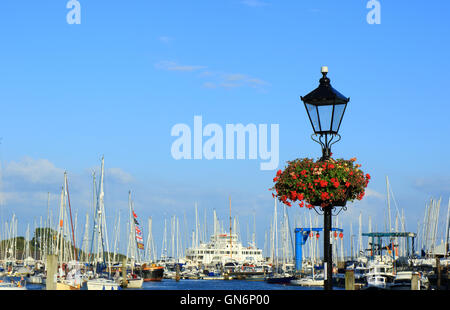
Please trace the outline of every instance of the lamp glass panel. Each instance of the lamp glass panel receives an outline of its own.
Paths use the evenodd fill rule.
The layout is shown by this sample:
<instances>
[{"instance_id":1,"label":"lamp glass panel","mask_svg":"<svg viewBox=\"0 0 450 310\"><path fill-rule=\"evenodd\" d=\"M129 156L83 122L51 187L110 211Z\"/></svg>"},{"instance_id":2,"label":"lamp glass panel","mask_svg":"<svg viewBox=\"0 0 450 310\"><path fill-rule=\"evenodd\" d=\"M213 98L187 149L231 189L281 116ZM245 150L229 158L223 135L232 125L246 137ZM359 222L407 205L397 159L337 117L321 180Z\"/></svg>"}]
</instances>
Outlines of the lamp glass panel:
<instances>
[{"instance_id":1,"label":"lamp glass panel","mask_svg":"<svg viewBox=\"0 0 450 310\"><path fill-rule=\"evenodd\" d=\"M319 122L316 106L311 104L306 103L306 106L308 114L311 120L313 126L313 130L316 132L320 131Z\"/></svg>"},{"instance_id":2,"label":"lamp glass panel","mask_svg":"<svg viewBox=\"0 0 450 310\"><path fill-rule=\"evenodd\" d=\"M334 112L333 122L332 127L332 131L336 132L337 133L339 129L339 126L341 122L346 105L347 104L337 104L339 105L335 105Z\"/></svg>"},{"instance_id":3,"label":"lamp glass panel","mask_svg":"<svg viewBox=\"0 0 450 310\"><path fill-rule=\"evenodd\" d=\"M323 132L327 132L331 130L331 124L333 109L333 105L324 105L322 106L318 106L319 117L320 121L321 131Z\"/></svg>"}]
</instances>

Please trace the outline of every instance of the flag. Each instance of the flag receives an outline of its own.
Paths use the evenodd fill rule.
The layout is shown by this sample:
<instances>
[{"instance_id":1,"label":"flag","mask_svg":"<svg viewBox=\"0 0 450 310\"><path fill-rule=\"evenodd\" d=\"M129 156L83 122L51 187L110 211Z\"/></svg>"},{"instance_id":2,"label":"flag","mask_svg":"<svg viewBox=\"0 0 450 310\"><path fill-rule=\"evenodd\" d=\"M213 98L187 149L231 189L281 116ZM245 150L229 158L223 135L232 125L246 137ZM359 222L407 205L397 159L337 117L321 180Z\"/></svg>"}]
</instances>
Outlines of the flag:
<instances>
[{"instance_id":1,"label":"flag","mask_svg":"<svg viewBox=\"0 0 450 310\"><path fill-rule=\"evenodd\" d=\"M141 235L142 235L142 232L138 226L135 227L136 231L136 234Z\"/></svg>"},{"instance_id":2,"label":"flag","mask_svg":"<svg viewBox=\"0 0 450 310\"><path fill-rule=\"evenodd\" d=\"M136 225L140 225L138 221L137 220L137 216L135 212L134 211L133 209L132 212L134 218L134 222Z\"/></svg>"},{"instance_id":3,"label":"flag","mask_svg":"<svg viewBox=\"0 0 450 310\"><path fill-rule=\"evenodd\" d=\"M135 225L135 235L138 249L144 250L144 247L142 233L142 229L138 226L140 225L138 221L137 220L137 216L133 209L132 211L133 217L133 218Z\"/></svg>"}]
</instances>

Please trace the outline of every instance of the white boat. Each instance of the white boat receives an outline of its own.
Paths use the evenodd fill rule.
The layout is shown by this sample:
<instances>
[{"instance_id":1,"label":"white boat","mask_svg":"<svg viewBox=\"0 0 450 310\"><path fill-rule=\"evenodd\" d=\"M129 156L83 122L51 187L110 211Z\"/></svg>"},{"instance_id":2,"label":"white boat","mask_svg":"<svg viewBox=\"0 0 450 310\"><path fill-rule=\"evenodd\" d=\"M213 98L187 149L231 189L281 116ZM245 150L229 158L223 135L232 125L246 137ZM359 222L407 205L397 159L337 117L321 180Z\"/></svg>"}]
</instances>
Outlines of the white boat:
<instances>
[{"instance_id":1,"label":"white boat","mask_svg":"<svg viewBox=\"0 0 450 310\"><path fill-rule=\"evenodd\" d=\"M30 284L45 284L44 276L39 274L40 275L30 275L30 276L26 278L26 282Z\"/></svg>"},{"instance_id":2,"label":"white boat","mask_svg":"<svg viewBox=\"0 0 450 310\"><path fill-rule=\"evenodd\" d=\"M293 285L303 286L312 287L319 286L323 287L324 283L323 277L311 278L313 277L307 277L305 278L295 279L290 281L290 284Z\"/></svg>"},{"instance_id":3,"label":"white boat","mask_svg":"<svg viewBox=\"0 0 450 310\"><path fill-rule=\"evenodd\" d=\"M108 240L107 235L104 201L104 157L101 158L101 175L98 194L95 209L96 214L94 228L94 240L96 245L95 262L96 268L103 269L102 267L108 268L111 273L110 255L108 254L106 259L104 253L105 239ZM120 284L109 278L99 277L85 281L88 290L120 290ZM106 254L109 253L108 244L106 241ZM96 184L94 174L94 185ZM106 262L108 259L108 265Z\"/></svg>"},{"instance_id":4,"label":"white boat","mask_svg":"<svg viewBox=\"0 0 450 310\"><path fill-rule=\"evenodd\" d=\"M387 284L392 282L394 275L392 269L392 265L389 265L383 262L376 261L369 263L368 269L369 270L366 275L366 279L368 288L379 288L383 289L386 288Z\"/></svg>"},{"instance_id":5,"label":"white boat","mask_svg":"<svg viewBox=\"0 0 450 310\"><path fill-rule=\"evenodd\" d=\"M427 278L421 274L417 272L409 271L401 271L396 274L394 279L392 283L388 285L391 290L411 290L412 284L413 275L417 275L417 281L418 281L417 285L417 289L420 290L424 290L428 289L429 285L429 282Z\"/></svg>"},{"instance_id":6,"label":"white boat","mask_svg":"<svg viewBox=\"0 0 450 310\"><path fill-rule=\"evenodd\" d=\"M97 279L88 280L87 283L87 289L90 290L119 290L120 288L119 284L116 282L112 280L104 278L99 278Z\"/></svg>"},{"instance_id":7,"label":"white boat","mask_svg":"<svg viewBox=\"0 0 450 310\"><path fill-rule=\"evenodd\" d=\"M26 287L20 285L20 283L8 282L0 282L0 290L26 290Z\"/></svg>"},{"instance_id":8,"label":"white boat","mask_svg":"<svg viewBox=\"0 0 450 310\"><path fill-rule=\"evenodd\" d=\"M127 279L127 288L134 288L134 289L138 288L142 288L143 282L144 282L143 278L142 278L138 277L140 278L135 278Z\"/></svg>"}]
</instances>

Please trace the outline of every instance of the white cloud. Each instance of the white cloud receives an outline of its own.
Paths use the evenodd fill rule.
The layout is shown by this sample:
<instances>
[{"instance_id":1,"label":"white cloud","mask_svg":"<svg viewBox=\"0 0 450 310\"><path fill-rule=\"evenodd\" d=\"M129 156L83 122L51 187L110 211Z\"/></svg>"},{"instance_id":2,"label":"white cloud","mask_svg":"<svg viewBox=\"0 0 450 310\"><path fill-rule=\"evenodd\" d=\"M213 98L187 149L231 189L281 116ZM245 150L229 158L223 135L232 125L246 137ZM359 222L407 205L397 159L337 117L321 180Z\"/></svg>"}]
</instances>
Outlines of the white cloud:
<instances>
[{"instance_id":1,"label":"white cloud","mask_svg":"<svg viewBox=\"0 0 450 310\"><path fill-rule=\"evenodd\" d=\"M182 65L175 63L177 62L169 61L161 61L157 63L156 62L155 67L158 69L170 71L184 71L188 72L195 71L206 68L205 66L193 65Z\"/></svg>"},{"instance_id":2,"label":"white cloud","mask_svg":"<svg viewBox=\"0 0 450 310\"><path fill-rule=\"evenodd\" d=\"M3 171L3 177L7 180L19 180L23 182L51 184L60 181L62 181L63 177L64 170L59 168L55 167L55 165L46 159L38 159L36 160L29 157L25 157L20 161L13 161L5 163Z\"/></svg>"},{"instance_id":3,"label":"white cloud","mask_svg":"<svg viewBox=\"0 0 450 310\"><path fill-rule=\"evenodd\" d=\"M0 209L3 216L9 217L12 213L16 214L19 220L28 222L34 218L41 216L46 219L48 196L50 209L54 220L59 215L61 189L64 183L64 169L58 167L48 159L34 159L30 157L25 157L20 160L7 162L3 164L0 187ZM105 195L108 212L114 209L127 206L128 190L133 189L135 178L121 168L113 168L105 167ZM91 212L93 205L92 169L78 172L68 172L68 181L72 212ZM96 167L96 182L98 187L100 167Z\"/></svg>"},{"instance_id":4,"label":"white cloud","mask_svg":"<svg viewBox=\"0 0 450 310\"><path fill-rule=\"evenodd\" d=\"M258 0L245 0L241 2L247 6L254 7L258 7L267 6L268 4L269 3Z\"/></svg>"},{"instance_id":5,"label":"white cloud","mask_svg":"<svg viewBox=\"0 0 450 310\"><path fill-rule=\"evenodd\" d=\"M171 42L172 41L174 40L170 37L166 36L161 36L157 39L163 43L167 44Z\"/></svg>"},{"instance_id":6,"label":"white cloud","mask_svg":"<svg viewBox=\"0 0 450 310\"><path fill-rule=\"evenodd\" d=\"M252 77L246 74L240 73L216 73L208 72L208 75L204 76L211 80L204 84L205 87L210 86L226 88L231 89L229 88L247 87L263 89L271 84L259 78Z\"/></svg>"},{"instance_id":7,"label":"white cloud","mask_svg":"<svg viewBox=\"0 0 450 310\"><path fill-rule=\"evenodd\" d=\"M385 199L385 195L378 192L369 188L366 188L365 192L365 196L367 197L371 197L379 199Z\"/></svg>"},{"instance_id":8,"label":"white cloud","mask_svg":"<svg viewBox=\"0 0 450 310\"><path fill-rule=\"evenodd\" d=\"M242 74L238 73L235 73L231 74L227 74L225 75L225 79L228 81L240 81L248 79L247 75Z\"/></svg>"},{"instance_id":9,"label":"white cloud","mask_svg":"<svg viewBox=\"0 0 450 310\"><path fill-rule=\"evenodd\" d=\"M228 89L242 87L248 87L263 90L271 84L259 78L254 77L241 73L226 73L208 70L201 70L208 67L207 66L197 65L181 65L173 61L160 61L155 64L155 68L160 70L190 72L201 71L198 75L199 78L206 79L208 80L202 83L203 88L215 89L216 88L224 88Z\"/></svg>"},{"instance_id":10,"label":"white cloud","mask_svg":"<svg viewBox=\"0 0 450 310\"><path fill-rule=\"evenodd\" d=\"M116 181L123 184L130 183L135 180L134 179L133 176L119 168L108 168L105 173L106 173L107 176L115 181Z\"/></svg>"},{"instance_id":11,"label":"white cloud","mask_svg":"<svg viewBox=\"0 0 450 310\"><path fill-rule=\"evenodd\" d=\"M204 84L203 82L203 87L208 88L215 88L218 86L214 83L210 82L205 82Z\"/></svg>"},{"instance_id":12,"label":"white cloud","mask_svg":"<svg viewBox=\"0 0 450 310\"><path fill-rule=\"evenodd\" d=\"M450 177L445 177L439 176L437 177L426 177L416 178L413 182L413 187L418 190L435 195L450 195Z\"/></svg>"}]
</instances>

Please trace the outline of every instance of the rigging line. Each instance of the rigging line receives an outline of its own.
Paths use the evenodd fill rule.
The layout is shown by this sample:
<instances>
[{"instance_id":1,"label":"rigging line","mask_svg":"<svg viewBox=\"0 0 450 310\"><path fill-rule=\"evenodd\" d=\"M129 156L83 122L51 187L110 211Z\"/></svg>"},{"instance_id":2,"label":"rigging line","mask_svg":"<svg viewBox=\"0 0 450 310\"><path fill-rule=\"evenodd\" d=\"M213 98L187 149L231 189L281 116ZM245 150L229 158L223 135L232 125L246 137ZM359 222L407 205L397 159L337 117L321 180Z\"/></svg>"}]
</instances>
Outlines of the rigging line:
<instances>
[{"instance_id":1,"label":"rigging line","mask_svg":"<svg viewBox=\"0 0 450 310\"><path fill-rule=\"evenodd\" d=\"M391 184L389 184L389 189L392 195L392 199L393 198L397 213L397 217L398 215L401 219L401 215L399 211L397 201L396 201L394 193L393 193ZM402 223L403 229L406 230L405 223Z\"/></svg>"}]
</instances>

